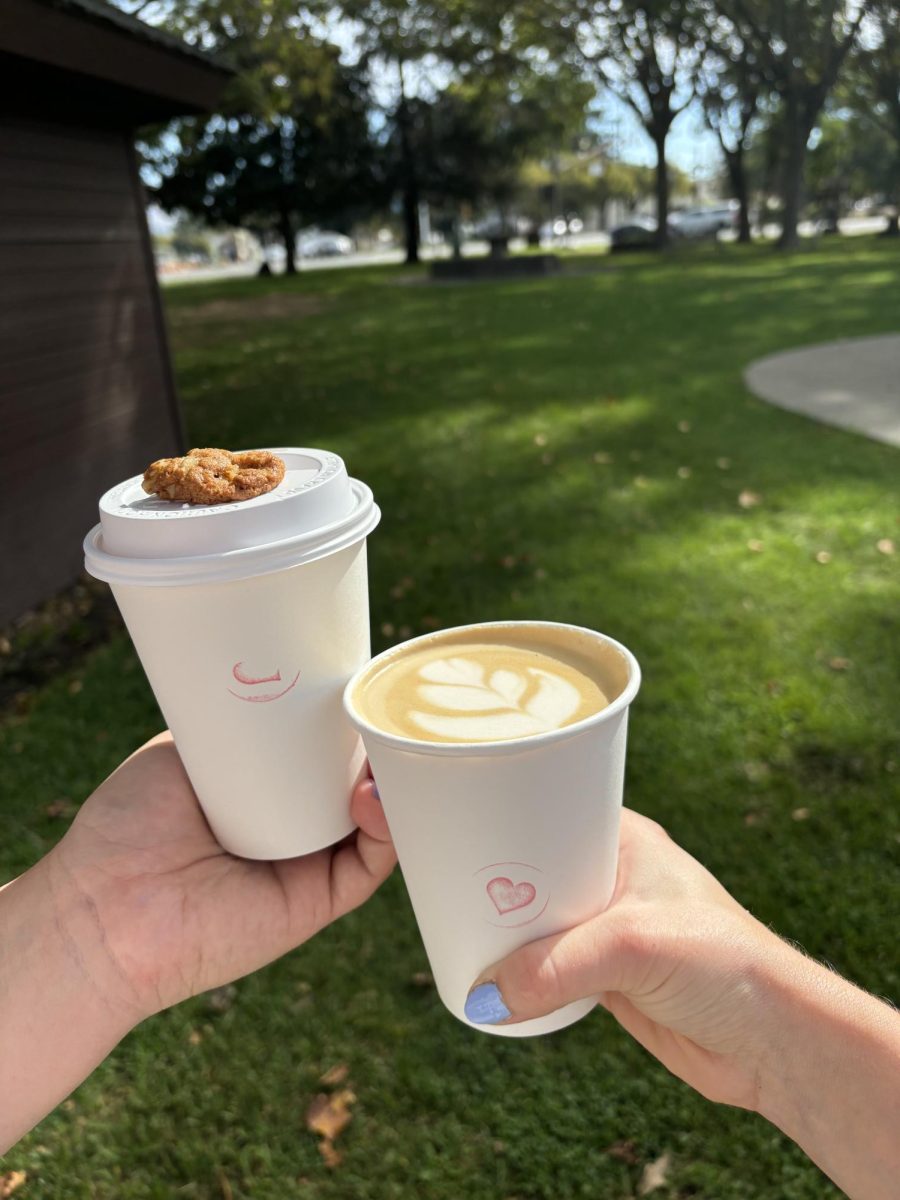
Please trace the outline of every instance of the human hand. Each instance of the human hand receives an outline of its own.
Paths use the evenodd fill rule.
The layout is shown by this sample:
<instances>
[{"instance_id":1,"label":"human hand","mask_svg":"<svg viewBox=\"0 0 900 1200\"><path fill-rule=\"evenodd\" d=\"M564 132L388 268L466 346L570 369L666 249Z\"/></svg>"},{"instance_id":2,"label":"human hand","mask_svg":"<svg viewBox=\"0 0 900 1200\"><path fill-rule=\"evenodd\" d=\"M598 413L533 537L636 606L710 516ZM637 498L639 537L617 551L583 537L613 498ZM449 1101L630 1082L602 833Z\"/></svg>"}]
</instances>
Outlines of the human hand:
<instances>
[{"instance_id":1,"label":"human hand","mask_svg":"<svg viewBox=\"0 0 900 1200\"><path fill-rule=\"evenodd\" d=\"M511 1023L543 1015L592 994L630 1034L674 1073L708 1098L748 1108L756 1107L760 1059L765 1051L768 980L784 951L797 955L736 902L705 868L676 845L656 823L628 809L623 812L618 876L614 897L604 913L570 930L528 944L484 972L473 988L494 983ZM481 1008L492 994L478 993Z\"/></svg>"},{"instance_id":2,"label":"human hand","mask_svg":"<svg viewBox=\"0 0 900 1200\"><path fill-rule=\"evenodd\" d=\"M352 816L361 828L339 845L304 857L272 862L237 859L218 845L206 821L169 733L164 733L146 744L122 764L86 801L66 835L42 864L55 894L57 918L107 1002L137 1021L197 993L236 979L279 957L367 899L392 870L396 858L381 808L370 780L359 783L352 796Z\"/></svg>"}]
</instances>

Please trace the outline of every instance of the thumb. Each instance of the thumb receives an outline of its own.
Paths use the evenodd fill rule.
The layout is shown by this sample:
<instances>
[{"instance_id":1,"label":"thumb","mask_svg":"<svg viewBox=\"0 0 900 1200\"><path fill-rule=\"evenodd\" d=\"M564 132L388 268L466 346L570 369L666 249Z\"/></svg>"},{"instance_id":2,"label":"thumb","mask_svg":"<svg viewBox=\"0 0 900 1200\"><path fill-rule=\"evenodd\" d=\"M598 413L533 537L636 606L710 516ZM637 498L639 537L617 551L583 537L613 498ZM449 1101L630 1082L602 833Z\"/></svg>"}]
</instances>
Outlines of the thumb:
<instances>
[{"instance_id":1,"label":"thumb","mask_svg":"<svg viewBox=\"0 0 900 1200\"><path fill-rule=\"evenodd\" d=\"M465 1007L466 1018L477 1024L515 1023L548 1014L572 1002L609 991L625 991L634 973L637 952L634 939L612 914L601 914L583 924L525 945L482 973L469 992Z\"/></svg>"}]
</instances>

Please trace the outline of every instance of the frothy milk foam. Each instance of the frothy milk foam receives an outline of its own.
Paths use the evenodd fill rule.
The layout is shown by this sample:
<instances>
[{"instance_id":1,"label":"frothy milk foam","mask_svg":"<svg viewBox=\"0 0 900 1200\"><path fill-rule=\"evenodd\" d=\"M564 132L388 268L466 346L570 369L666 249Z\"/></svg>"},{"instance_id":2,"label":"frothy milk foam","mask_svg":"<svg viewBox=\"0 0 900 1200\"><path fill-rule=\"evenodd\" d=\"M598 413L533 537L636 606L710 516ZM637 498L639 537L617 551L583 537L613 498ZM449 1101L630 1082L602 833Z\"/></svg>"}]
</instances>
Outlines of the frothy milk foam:
<instances>
[{"instance_id":1,"label":"frothy milk foam","mask_svg":"<svg viewBox=\"0 0 900 1200\"><path fill-rule=\"evenodd\" d=\"M391 658L359 685L354 696L362 716L386 732L418 740L437 742L480 742L510 740L544 733L571 725L606 708L619 689L605 674L601 665L573 646L542 638L539 632L506 637L502 628L471 631L469 640L455 635L438 636Z\"/></svg>"}]
</instances>

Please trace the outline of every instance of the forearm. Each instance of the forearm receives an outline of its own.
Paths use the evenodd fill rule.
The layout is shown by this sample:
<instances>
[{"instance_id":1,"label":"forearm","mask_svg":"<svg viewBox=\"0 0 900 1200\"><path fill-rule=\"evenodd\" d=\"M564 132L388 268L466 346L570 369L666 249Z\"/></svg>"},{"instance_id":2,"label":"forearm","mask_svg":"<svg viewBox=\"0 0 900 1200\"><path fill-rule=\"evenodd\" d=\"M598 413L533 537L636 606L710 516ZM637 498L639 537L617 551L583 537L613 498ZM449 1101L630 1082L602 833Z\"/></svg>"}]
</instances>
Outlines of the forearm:
<instances>
[{"instance_id":1,"label":"forearm","mask_svg":"<svg viewBox=\"0 0 900 1200\"><path fill-rule=\"evenodd\" d=\"M103 1060L134 1023L134 1016L114 1007L105 991L102 958L90 936L92 914L67 897L63 898L51 862L47 859L0 890L0 1154L16 1141L72 1091Z\"/></svg>"},{"instance_id":2,"label":"forearm","mask_svg":"<svg viewBox=\"0 0 900 1200\"><path fill-rule=\"evenodd\" d=\"M888 1005L872 997L820 965L785 947L785 958L777 969L771 984L772 1022L767 1024L768 1046L760 1053L759 1111L800 1146L852 1200L896 1200L900 1168L900 1015Z\"/></svg>"}]
</instances>

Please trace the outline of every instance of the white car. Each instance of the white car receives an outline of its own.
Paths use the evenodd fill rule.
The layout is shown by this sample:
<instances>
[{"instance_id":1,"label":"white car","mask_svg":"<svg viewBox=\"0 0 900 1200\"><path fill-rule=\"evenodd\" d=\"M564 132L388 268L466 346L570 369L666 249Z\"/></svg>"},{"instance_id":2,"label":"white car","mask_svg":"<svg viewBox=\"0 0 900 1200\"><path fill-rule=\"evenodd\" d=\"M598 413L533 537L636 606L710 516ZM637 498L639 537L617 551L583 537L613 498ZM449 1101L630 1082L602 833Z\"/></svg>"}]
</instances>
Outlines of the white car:
<instances>
[{"instance_id":1,"label":"white car","mask_svg":"<svg viewBox=\"0 0 900 1200\"><path fill-rule=\"evenodd\" d=\"M738 212L736 204L729 203L718 207L701 208L672 213L669 218L670 224L678 235L685 238L694 238L713 237L723 230L735 228L737 222Z\"/></svg>"},{"instance_id":2,"label":"white car","mask_svg":"<svg viewBox=\"0 0 900 1200\"><path fill-rule=\"evenodd\" d=\"M298 240L297 247L301 257L314 258L346 255L353 252L354 246L352 239L338 232L326 231L317 231L302 235Z\"/></svg>"}]
</instances>

